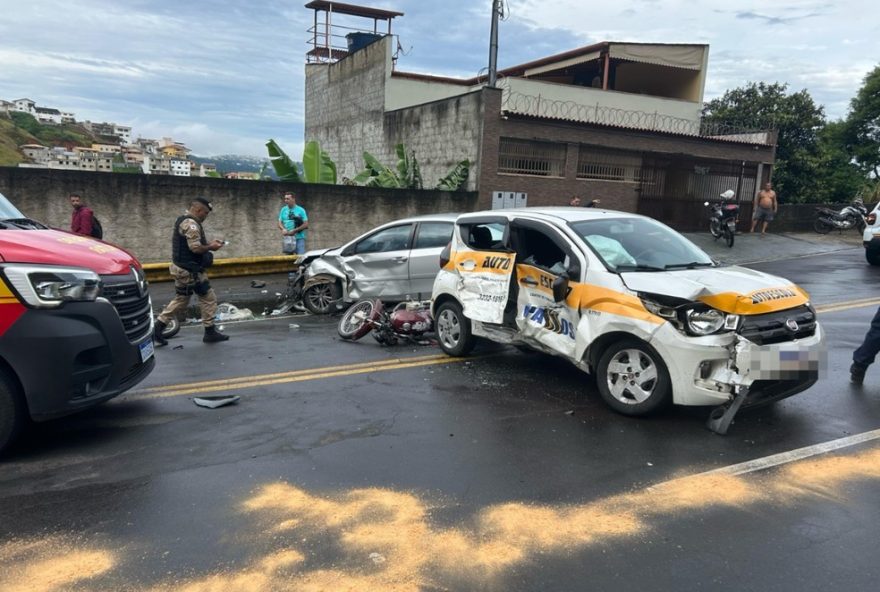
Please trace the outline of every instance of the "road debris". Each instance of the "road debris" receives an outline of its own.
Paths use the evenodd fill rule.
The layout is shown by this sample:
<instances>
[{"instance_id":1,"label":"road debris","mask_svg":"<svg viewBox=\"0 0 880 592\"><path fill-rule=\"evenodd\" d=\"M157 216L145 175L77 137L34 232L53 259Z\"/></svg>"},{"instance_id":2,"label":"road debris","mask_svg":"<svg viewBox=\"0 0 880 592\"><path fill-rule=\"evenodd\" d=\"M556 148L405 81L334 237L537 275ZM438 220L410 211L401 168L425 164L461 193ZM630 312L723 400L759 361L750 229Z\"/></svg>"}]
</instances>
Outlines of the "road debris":
<instances>
[{"instance_id":1,"label":"road debris","mask_svg":"<svg viewBox=\"0 0 880 592\"><path fill-rule=\"evenodd\" d=\"M202 407L211 408L216 408L228 405L236 404L240 400L240 396L234 395L220 396L196 397L192 399L195 404Z\"/></svg>"}]
</instances>

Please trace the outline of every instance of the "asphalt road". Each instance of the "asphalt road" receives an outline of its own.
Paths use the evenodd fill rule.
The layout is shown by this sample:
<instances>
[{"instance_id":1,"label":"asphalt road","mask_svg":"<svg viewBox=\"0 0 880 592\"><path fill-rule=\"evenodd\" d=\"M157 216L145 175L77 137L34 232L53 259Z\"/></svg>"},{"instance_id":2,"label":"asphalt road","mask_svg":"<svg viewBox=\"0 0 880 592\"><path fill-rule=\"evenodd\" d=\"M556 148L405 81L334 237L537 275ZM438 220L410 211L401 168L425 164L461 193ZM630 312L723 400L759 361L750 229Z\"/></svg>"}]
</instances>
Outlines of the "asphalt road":
<instances>
[{"instance_id":1,"label":"asphalt road","mask_svg":"<svg viewBox=\"0 0 880 592\"><path fill-rule=\"evenodd\" d=\"M0 590L521 590L870 590L878 581L876 534L880 528L880 372L873 368L862 390L847 384L849 360L877 306L829 306L877 296L880 270L868 267L858 249L751 266L791 278L810 291L830 340L829 368L811 390L762 410L740 414L727 437L705 430L706 409L674 409L650 419L627 419L606 409L589 378L562 360L495 346L480 346L468 360L449 360L432 346L383 348L368 338L352 345L335 338L335 319L306 316L227 325L230 342L206 346L198 328L185 328L169 347L159 349L157 370L137 390L84 414L36 427L0 466ZM238 405L212 410L194 406L191 396L221 393L241 395ZM812 447L830 442L841 448L819 455ZM774 468L761 458L788 453Z\"/></svg>"}]
</instances>

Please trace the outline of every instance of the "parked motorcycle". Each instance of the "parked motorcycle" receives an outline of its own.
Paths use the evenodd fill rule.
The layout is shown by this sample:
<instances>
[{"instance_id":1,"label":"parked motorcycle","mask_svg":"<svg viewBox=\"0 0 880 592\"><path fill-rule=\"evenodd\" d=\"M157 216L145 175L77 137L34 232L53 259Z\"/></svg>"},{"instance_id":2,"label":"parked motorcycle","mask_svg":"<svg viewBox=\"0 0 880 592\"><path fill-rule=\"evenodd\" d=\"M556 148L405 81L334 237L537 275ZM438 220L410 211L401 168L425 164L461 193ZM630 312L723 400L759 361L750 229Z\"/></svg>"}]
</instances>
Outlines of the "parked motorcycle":
<instances>
[{"instance_id":1,"label":"parked motorcycle","mask_svg":"<svg viewBox=\"0 0 880 592\"><path fill-rule=\"evenodd\" d=\"M868 211L861 199L857 199L849 205L838 211L825 207L816 207L816 217L813 227L816 232L822 234L826 234L832 230L836 229L841 231L855 228L859 233L863 232L866 225L866 218Z\"/></svg>"},{"instance_id":2,"label":"parked motorcycle","mask_svg":"<svg viewBox=\"0 0 880 592\"><path fill-rule=\"evenodd\" d=\"M351 306L342 317L337 328L339 336L346 340L355 341L372 332L374 338L382 345L395 345L401 340L421 342L424 334L432 330L433 322L430 311L430 301L412 301L399 303L388 312L380 299L364 299Z\"/></svg>"},{"instance_id":3,"label":"parked motorcycle","mask_svg":"<svg viewBox=\"0 0 880 592\"><path fill-rule=\"evenodd\" d=\"M710 205L710 202L704 202L704 206L709 207L710 211L709 230L716 240L723 237L728 247L733 247L739 210L739 204L727 202L734 197L735 193L730 189L720 195L722 202Z\"/></svg>"}]
</instances>

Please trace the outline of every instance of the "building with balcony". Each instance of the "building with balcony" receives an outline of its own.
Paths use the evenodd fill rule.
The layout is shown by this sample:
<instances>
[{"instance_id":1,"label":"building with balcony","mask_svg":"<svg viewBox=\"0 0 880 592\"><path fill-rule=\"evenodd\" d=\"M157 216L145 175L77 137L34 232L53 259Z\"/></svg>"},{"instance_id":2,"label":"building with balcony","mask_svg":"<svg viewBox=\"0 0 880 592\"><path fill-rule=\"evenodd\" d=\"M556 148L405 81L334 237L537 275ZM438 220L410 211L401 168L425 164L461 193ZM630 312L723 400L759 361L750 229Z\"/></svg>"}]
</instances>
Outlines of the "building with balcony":
<instances>
[{"instance_id":1,"label":"building with balcony","mask_svg":"<svg viewBox=\"0 0 880 592\"><path fill-rule=\"evenodd\" d=\"M60 111L54 108L36 107L35 110L36 111L35 115L38 121L42 124L53 125L57 125L62 123L62 116Z\"/></svg>"},{"instance_id":2,"label":"building with balcony","mask_svg":"<svg viewBox=\"0 0 880 592\"><path fill-rule=\"evenodd\" d=\"M498 71L497 86L489 87L486 78L458 79L400 71L394 52L397 46L394 36L375 34L364 47L335 48L316 15L316 33L306 59L305 140L317 140L336 162L340 176L351 178L364 168L362 155L365 150L384 163L396 163L395 145L402 143L416 154L426 185L432 186L464 158L472 163L466 189L479 191L481 206L491 207L493 191L526 192L529 205L566 205L573 194L585 200L598 199L609 208L646 213L682 227L701 218L693 213L698 202L715 198L726 189L734 189L747 210L762 181L769 178L775 154L775 134L766 130L712 129L701 118L709 51L708 45L604 42L560 53ZM389 20L402 14L317 0L306 5L317 13L344 10L351 16Z\"/></svg>"},{"instance_id":3,"label":"building with balcony","mask_svg":"<svg viewBox=\"0 0 880 592\"><path fill-rule=\"evenodd\" d=\"M13 100L13 106L12 110L27 113L36 116L36 106L35 101L27 98L20 99Z\"/></svg>"}]
</instances>

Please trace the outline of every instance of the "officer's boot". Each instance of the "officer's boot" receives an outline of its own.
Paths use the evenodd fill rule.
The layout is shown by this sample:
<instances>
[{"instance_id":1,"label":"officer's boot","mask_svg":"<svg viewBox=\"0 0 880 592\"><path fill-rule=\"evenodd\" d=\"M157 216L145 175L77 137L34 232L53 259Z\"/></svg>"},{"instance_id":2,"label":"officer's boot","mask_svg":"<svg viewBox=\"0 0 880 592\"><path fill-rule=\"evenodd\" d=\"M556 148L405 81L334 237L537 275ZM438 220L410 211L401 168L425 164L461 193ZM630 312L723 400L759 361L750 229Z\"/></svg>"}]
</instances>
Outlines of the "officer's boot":
<instances>
[{"instance_id":1,"label":"officer's boot","mask_svg":"<svg viewBox=\"0 0 880 592\"><path fill-rule=\"evenodd\" d=\"M220 342L224 341L229 340L229 336L217 331L216 327L212 325L213 326L205 326L205 333L203 338L203 342L208 343Z\"/></svg>"},{"instance_id":2,"label":"officer's boot","mask_svg":"<svg viewBox=\"0 0 880 592\"><path fill-rule=\"evenodd\" d=\"M166 328L166 324L158 320L156 320L154 324L154 328L153 339L156 346L165 346L169 343L162 334Z\"/></svg>"}]
</instances>

